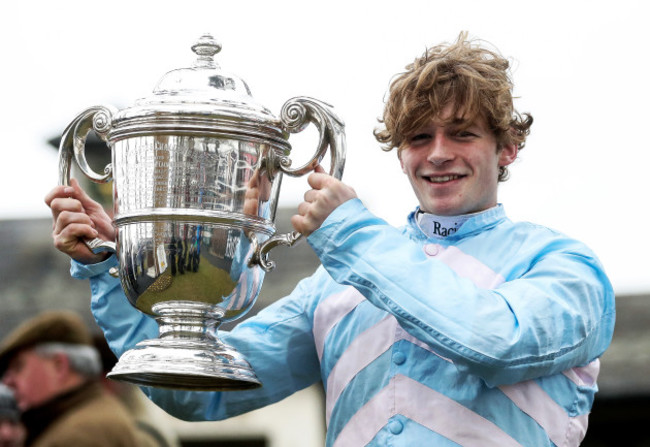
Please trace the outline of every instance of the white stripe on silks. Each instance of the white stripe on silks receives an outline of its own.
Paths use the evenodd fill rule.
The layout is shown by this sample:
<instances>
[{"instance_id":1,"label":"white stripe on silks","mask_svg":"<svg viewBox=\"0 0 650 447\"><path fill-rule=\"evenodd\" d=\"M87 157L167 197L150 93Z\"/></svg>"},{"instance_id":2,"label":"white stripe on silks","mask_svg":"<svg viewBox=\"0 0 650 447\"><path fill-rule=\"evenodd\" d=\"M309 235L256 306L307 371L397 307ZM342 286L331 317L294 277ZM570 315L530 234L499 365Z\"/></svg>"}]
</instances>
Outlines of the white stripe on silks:
<instances>
[{"instance_id":1,"label":"white stripe on silks","mask_svg":"<svg viewBox=\"0 0 650 447\"><path fill-rule=\"evenodd\" d=\"M594 386L597 380L600 368L600 362L598 358L585 366L572 368L563 372L563 374L578 386Z\"/></svg>"},{"instance_id":2,"label":"white stripe on silks","mask_svg":"<svg viewBox=\"0 0 650 447\"><path fill-rule=\"evenodd\" d=\"M319 304L314 314L313 333L319 361L321 360L324 348L325 339L330 330L346 315L365 299L357 290L352 287L348 287L344 292L332 295L328 297Z\"/></svg>"},{"instance_id":3,"label":"white stripe on silks","mask_svg":"<svg viewBox=\"0 0 650 447\"><path fill-rule=\"evenodd\" d=\"M464 447L520 447L522 446L493 423L448 397L414 380L402 375L396 375L389 384L363 406L348 422L338 436L334 444L335 447L354 447L367 445L385 425L390 417L400 414ZM468 426L472 427L471 431L466 430ZM463 420L463 425L457 422ZM475 435L480 433L480 439Z\"/></svg>"},{"instance_id":4,"label":"white stripe on silks","mask_svg":"<svg viewBox=\"0 0 650 447\"><path fill-rule=\"evenodd\" d=\"M505 281L504 277L487 266L472 256L466 254L458 248L453 246L445 247L436 244L438 249L438 254L434 257L442 262L450 268L461 277L469 279L478 287L489 289L493 289L499 286Z\"/></svg>"},{"instance_id":5,"label":"white stripe on silks","mask_svg":"<svg viewBox=\"0 0 650 447\"><path fill-rule=\"evenodd\" d=\"M577 416L570 419L570 424L567 435L565 443L562 447L570 447L579 446L586 434L588 425L588 414L584 414Z\"/></svg>"},{"instance_id":6,"label":"white stripe on silks","mask_svg":"<svg viewBox=\"0 0 650 447\"><path fill-rule=\"evenodd\" d=\"M394 401L395 389L395 384L392 379L385 387L374 396L358 411L350 418L335 440L333 447L356 447L365 446L370 442L386 423L395 413Z\"/></svg>"},{"instance_id":7,"label":"white stripe on silks","mask_svg":"<svg viewBox=\"0 0 650 447\"><path fill-rule=\"evenodd\" d=\"M330 372L327 381L326 404L326 422L328 426L333 408L344 389L355 376L383 353L390 349L394 342L394 337L397 321L393 316L388 316L359 335L346 349Z\"/></svg>"},{"instance_id":8,"label":"white stripe on silks","mask_svg":"<svg viewBox=\"0 0 650 447\"><path fill-rule=\"evenodd\" d=\"M395 376L396 385L395 390L396 411L437 433L464 447L520 447L522 446L495 424L450 398L406 376ZM472 427L471 431L466 429L466 427ZM476 436L480 433L480 438Z\"/></svg>"},{"instance_id":9,"label":"white stripe on silks","mask_svg":"<svg viewBox=\"0 0 650 447\"><path fill-rule=\"evenodd\" d=\"M570 419L571 419L565 410L558 404L533 380L529 380L511 385L500 386L499 388L516 406L533 419L544 429L553 443L558 446L565 446Z\"/></svg>"}]
</instances>

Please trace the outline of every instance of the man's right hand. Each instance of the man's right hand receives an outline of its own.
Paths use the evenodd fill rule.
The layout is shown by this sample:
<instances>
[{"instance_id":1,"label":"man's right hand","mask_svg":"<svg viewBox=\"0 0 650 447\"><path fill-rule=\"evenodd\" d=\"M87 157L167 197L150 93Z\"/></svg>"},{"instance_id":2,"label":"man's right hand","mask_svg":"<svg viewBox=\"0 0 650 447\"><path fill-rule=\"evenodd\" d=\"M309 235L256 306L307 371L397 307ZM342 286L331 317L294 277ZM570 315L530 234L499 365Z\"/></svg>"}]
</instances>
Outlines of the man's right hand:
<instances>
[{"instance_id":1,"label":"man's right hand","mask_svg":"<svg viewBox=\"0 0 650 447\"><path fill-rule=\"evenodd\" d=\"M112 224L112 220L100 204L88 196L75 179L71 179L71 186L58 186L52 189L45 197L45 201L52 211L53 221L53 238L55 247L75 260L84 264L90 264L100 262L106 259L111 254L104 252L95 254L84 244L84 239L92 239L96 237L108 241L113 241L115 237L115 230Z\"/></svg>"}]
</instances>

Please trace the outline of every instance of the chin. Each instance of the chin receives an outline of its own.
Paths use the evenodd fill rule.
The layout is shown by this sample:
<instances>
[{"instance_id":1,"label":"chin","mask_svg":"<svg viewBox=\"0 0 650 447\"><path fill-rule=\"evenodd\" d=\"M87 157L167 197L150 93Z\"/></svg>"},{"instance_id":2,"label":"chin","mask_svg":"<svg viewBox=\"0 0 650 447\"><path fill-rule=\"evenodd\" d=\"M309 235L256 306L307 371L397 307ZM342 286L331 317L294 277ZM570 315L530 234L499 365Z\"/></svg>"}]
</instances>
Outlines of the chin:
<instances>
[{"instance_id":1,"label":"chin","mask_svg":"<svg viewBox=\"0 0 650 447\"><path fill-rule=\"evenodd\" d=\"M450 216L459 215L467 213L467 212L463 207L455 205L447 205L437 204L436 206L432 206L426 207L421 206L422 210L435 215L442 216Z\"/></svg>"}]
</instances>

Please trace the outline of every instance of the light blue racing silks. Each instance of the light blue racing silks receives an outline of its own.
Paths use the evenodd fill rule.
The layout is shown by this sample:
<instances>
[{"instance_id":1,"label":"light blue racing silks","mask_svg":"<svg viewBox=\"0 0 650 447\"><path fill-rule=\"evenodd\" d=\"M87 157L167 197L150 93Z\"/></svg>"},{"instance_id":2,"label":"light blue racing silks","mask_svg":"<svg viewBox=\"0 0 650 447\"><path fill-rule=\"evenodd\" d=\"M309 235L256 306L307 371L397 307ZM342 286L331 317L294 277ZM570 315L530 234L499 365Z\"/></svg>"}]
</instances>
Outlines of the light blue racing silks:
<instances>
[{"instance_id":1,"label":"light blue racing silks","mask_svg":"<svg viewBox=\"0 0 650 447\"><path fill-rule=\"evenodd\" d=\"M597 386L599 359L611 341L615 318L614 293L599 261L585 245L537 224L511 222L500 205L468 219L457 232L444 238L426 236L410 214L406 227L397 229L369 213L357 199L342 204L308 240L323 264L312 276L301 281L292 293L220 336L248 359L264 386L258 390L217 393L144 388L149 397L173 416L193 421L222 419L270 404L321 380L326 392L327 446L549 446L577 446L583 438ZM92 311L117 356L143 339L157 337L157 323L129 305L118 281L105 272L117 262L114 257L100 264L85 266L73 262L72 276L91 279Z\"/></svg>"}]
</instances>

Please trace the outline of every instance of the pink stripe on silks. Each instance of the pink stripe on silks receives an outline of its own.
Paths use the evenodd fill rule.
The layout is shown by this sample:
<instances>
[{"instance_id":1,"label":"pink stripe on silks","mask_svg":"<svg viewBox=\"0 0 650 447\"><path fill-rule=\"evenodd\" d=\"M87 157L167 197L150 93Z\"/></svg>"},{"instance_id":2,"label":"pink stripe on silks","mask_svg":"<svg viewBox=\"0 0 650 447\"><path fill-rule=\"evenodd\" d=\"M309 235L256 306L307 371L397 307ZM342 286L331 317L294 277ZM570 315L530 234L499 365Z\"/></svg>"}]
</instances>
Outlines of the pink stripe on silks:
<instances>
[{"instance_id":1,"label":"pink stripe on silks","mask_svg":"<svg viewBox=\"0 0 650 447\"><path fill-rule=\"evenodd\" d=\"M334 444L335 447L354 447L368 444L385 425L390 417L400 414L443 436L456 443L468 447L520 447L522 446L491 422L444 395L414 380L402 375L396 375L389 384L363 406L348 422L338 436ZM472 427L471 431L466 430L467 426ZM463 421L462 427L457 423ZM481 434L479 439L475 434Z\"/></svg>"},{"instance_id":2,"label":"pink stripe on silks","mask_svg":"<svg viewBox=\"0 0 650 447\"><path fill-rule=\"evenodd\" d=\"M345 350L328 376L326 399L326 422L328 426L332 411L340 395L351 380L362 370L383 353L390 349L394 342L394 338L397 321L393 316L388 316L359 335Z\"/></svg>"},{"instance_id":3,"label":"pink stripe on silks","mask_svg":"<svg viewBox=\"0 0 650 447\"><path fill-rule=\"evenodd\" d=\"M586 434L588 423L588 414L585 414L570 418L569 427L565 443L562 447L576 447L580 445Z\"/></svg>"},{"instance_id":4,"label":"pink stripe on silks","mask_svg":"<svg viewBox=\"0 0 650 447\"><path fill-rule=\"evenodd\" d=\"M452 246L448 247L444 247L436 244L438 250L438 254L432 257L439 260L449 267L460 276L471 280L478 287L489 289L493 289L502 284L505 280L503 276L494 271L474 257L466 254L456 247Z\"/></svg>"},{"instance_id":5,"label":"pink stripe on silks","mask_svg":"<svg viewBox=\"0 0 650 447\"><path fill-rule=\"evenodd\" d=\"M394 401L395 389L394 391L395 384L392 379L385 387L374 396L358 411L351 417L334 442L333 447L357 447L367 445L376 435L386 423L395 413Z\"/></svg>"},{"instance_id":6,"label":"pink stripe on silks","mask_svg":"<svg viewBox=\"0 0 650 447\"><path fill-rule=\"evenodd\" d=\"M527 388L524 392L514 390L521 384L500 387L516 405L543 427L551 439L557 438L557 440L566 439L565 444L554 442L558 445L567 446L578 446L586 434L588 422L588 414L580 415L572 418L567 415L563 408L556 404L545 391L533 381L524 383ZM569 372L573 375L578 385L582 386L595 384L599 368L599 361L595 360L584 367L569 370L564 374L571 379ZM443 359L452 363L452 361L440 355L434 351L426 344L411 336L398 325L396 332L396 340L406 340L423 348ZM566 431L559 430L555 433L551 433L548 427L556 427L556 424L561 425L563 420L567 420ZM536 402L543 402L538 409L534 409ZM523 398L518 394L529 394L529 398ZM551 411L547 412L549 407Z\"/></svg>"},{"instance_id":7,"label":"pink stripe on silks","mask_svg":"<svg viewBox=\"0 0 650 447\"><path fill-rule=\"evenodd\" d=\"M578 386L591 386L595 385L599 373L600 365L599 359L596 359L585 366L572 368L563 372L563 374Z\"/></svg>"},{"instance_id":8,"label":"pink stripe on silks","mask_svg":"<svg viewBox=\"0 0 650 447\"><path fill-rule=\"evenodd\" d=\"M559 446L565 446L566 442L568 429L571 421L566 411L551 398L535 381L530 380L511 385L500 386L499 388L516 406L533 419L544 429L553 443Z\"/></svg>"},{"instance_id":9,"label":"pink stripe on silks","mask_svg":"<svg viewBox=\"0 0 650 447\"><path fill-rule=\"evenodd\" d=\"M448 397L408 377L399 375L395 377L396 411L456 443L465 447L522 447L518 443L495 424ZM472 427L471 431L466 429L466 427ZM458 421L464 421L460 425ZM480 433L480 438L476 435Z\"/></svg>"},{"instance_id":10,"label":"pink stripe on silks","mask_svg":"<svg viewBox=\"0 0 650 447\"><path fill-rule=\"evenodd\" d=\"M313 333L319 361L321 360L324 348L325 339L330 330L346 315L365 299L356 289L349 287L341 293L332 295L328 297L319 304L314 315Z\"/></svg>"}]
</instances>

